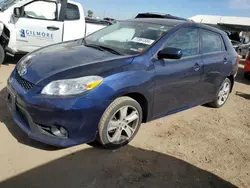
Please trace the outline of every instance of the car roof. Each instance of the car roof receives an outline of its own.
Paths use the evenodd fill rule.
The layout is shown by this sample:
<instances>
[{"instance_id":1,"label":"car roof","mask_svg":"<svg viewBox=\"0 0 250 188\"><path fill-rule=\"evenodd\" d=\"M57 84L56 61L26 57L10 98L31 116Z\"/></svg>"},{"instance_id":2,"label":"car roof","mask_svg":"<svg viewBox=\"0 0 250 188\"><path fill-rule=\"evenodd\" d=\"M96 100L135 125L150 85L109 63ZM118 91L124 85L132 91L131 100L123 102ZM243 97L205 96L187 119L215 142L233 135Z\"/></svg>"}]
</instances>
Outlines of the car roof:
<instances>
[{"instance_id":1,"label":"car roof","mask_svg":"<svg viewBox=\"0 0 250 188\"><path fill-rule=\"evenodd\" d=\"M134 19L129 19L124 21L128 21L142 23L149 23L163 25L170 26L174 27L178 25L183 24L183 25L188 24L190 26L194 26L211 31L219 33L222 35L223 35L227 34L223 31L217 28L208 25L192 22L194 21L189 21L173 19L157 18L138 18Z\"/></svg>"},{"instance_id":2,"label":"car roof","mask_svg":"<svg viewBox=\"0 0 250 188\"><path fill-rule=\"evenodd\" d=\"M128 21L135 22L145 23L149 23L162 25L173 26L173 27L183 23L185 23L188 21L173 19L157 18L137 18L135 19L129 19L124 21Z\"/></svg>"}]
</instances>

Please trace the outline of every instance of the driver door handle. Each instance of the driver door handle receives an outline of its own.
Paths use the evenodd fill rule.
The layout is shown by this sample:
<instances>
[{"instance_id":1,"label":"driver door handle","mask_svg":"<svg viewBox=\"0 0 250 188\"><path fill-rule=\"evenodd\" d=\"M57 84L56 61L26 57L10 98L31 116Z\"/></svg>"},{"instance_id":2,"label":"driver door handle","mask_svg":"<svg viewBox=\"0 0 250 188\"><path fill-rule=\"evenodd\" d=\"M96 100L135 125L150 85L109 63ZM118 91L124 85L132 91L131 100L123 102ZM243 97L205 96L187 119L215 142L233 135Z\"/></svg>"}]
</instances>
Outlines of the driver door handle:
<instances>
[{"instance_id":1,"label":"driver door handle","mask_svg":"<svg viewBox=\"0 0 250 188\"><path fill-rule=\"evenodd\" d=\"M48 26L47 29L51 31L55 30L59 30L59 28L54 26Z\"/></svg>"}]
</instances>

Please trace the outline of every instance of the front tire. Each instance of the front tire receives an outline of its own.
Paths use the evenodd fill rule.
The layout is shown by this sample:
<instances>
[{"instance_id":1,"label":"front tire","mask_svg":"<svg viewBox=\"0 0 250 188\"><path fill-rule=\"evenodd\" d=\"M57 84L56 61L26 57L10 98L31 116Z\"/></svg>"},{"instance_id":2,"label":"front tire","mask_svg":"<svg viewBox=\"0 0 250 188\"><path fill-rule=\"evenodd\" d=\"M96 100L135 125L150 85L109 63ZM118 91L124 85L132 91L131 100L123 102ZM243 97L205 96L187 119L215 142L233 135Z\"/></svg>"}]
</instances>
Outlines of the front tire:
<instances>
[{"instance_id":1,"label":"front tire","mask_svg":"<svg viewBox=\"0 0 250 188\"><path fill-rule=\"evenodd\" d=\"M105 111L103 114L101 119L99 123L99 132L97 140L105 147L111 149L116 149L126 145L134 138L138 131L140 127L142 120L142 109L139 103L133 99L129 97L121 97L113 101Z\"/></svg>"},{"instance_id":2,"label":"front tire","mask_svg":"<svg viewBox=\"0 0 250 188\"><path fill-rule=\"evenodd\" d=\"M1 44L0 47L0 65L3 64L3 63L5 59L5 52L3 47L2 46Z\"/></svg>"},{"instance_id":3,"label":"front tire","mask_svg":"<svg viewBox=\"0 0 250 188\"><path fill-rule=\"evenodd\" d=\"M218 91L217 92L215 100L208 104L212 107L217 108L218 108L222 107L226 102L229 96L231 88L231 82L227 77L221 85Z\"/></svg>"}]
</instances>

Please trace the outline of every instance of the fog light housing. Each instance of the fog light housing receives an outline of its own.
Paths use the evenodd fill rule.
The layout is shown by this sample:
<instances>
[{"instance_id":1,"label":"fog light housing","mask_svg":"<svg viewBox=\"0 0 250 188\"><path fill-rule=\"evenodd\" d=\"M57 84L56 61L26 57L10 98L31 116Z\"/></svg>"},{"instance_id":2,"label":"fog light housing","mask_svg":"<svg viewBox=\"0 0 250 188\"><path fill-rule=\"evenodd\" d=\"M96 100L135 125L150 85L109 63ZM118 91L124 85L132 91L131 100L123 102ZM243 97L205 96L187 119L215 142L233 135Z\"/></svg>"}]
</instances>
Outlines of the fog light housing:
<instances>
[{"instance_id":1,"label":"fog light housing","mask_svg":"<svg viewBox=\"0 0 250 188\"><path fill-rule=\"evenodd\" d=\"M52 126L51 129L51 133L56 136L61 137L68 137L68 131L66 129L62 127Z\"/></svg>"}]
</instances>

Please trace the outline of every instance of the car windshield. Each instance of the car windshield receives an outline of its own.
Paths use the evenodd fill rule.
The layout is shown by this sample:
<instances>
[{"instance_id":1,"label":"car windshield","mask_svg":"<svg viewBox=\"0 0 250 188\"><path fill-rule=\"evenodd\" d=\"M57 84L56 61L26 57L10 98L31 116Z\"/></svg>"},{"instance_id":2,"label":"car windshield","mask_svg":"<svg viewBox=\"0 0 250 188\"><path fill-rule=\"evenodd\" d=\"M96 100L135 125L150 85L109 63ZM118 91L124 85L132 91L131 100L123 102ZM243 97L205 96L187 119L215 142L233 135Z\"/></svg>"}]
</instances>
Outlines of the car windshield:
<instances>
[{"instance_id":1,"label":"car windshield","mask_svg":"<svg viewBox=\"0 0 250 188\"><path fill-rule=\"evenodd\" d=\"M0 11L3 11L7 9L11 6L17 3L18 2L20 1L18 0L0 0Z\"/></svg>"},{"instance_id":2,"label":"car windshield","mask_svg":"<svg viewBox=\"0 0 250 188\"><path fill-rule=\"evenodd\" d=\"M107 27L90 35L85 38L84 42L86 46L99 47L105 47L102 49L109 49L111 53L115 51L118 54L127 55L125 54L132 55L139 54L143 52L149 48L167 32L172 27L165 25L159 25L150 23L138 22L123 21Z\"/></svg>"}]
</instances>

